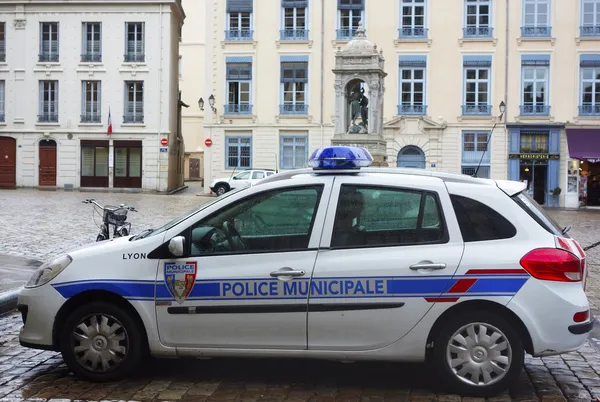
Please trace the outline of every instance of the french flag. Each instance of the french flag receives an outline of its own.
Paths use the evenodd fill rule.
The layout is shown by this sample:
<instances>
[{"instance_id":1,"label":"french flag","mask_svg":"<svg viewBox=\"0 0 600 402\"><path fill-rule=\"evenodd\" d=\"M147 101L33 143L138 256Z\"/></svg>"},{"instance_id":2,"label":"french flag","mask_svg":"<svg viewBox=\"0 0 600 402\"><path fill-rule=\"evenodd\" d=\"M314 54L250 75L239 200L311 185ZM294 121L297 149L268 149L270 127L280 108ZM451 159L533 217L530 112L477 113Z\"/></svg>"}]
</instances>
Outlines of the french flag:
<instances>
[{"instance_id":1,"label":"french flag","mask_svg":"<svg viewBox=\"0 0 600 402\"><path fill-rule=\"evenodd\" d=\"M111 135L113 130L112 129L112 124L110 108L109 106L108 123L107 135L109 136Z\"/></svg>"}]
</instances>

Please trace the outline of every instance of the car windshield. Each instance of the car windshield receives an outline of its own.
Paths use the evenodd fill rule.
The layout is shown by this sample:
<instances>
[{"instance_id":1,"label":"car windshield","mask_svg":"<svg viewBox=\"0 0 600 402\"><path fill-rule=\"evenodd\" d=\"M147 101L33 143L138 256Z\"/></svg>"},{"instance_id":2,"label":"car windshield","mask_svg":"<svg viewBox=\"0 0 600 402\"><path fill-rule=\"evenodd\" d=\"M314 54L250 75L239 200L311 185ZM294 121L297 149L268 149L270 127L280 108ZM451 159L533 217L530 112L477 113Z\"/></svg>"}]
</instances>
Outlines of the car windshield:
<instances>
[{"instance_id":1,"label":"car windshield","mask_svg":"<svg viewBox=\"0 0 600 402\"><path fill-rule=\"evenodd\" d=\"M517 194L512 197L530 216L550 233L557 236L569 237L563 230L559 224L549 215L546 212L526 191L524 191Z\"/></svg>"},{"instance_id":2,"label":"car windshield","mask_svg":"<svg viewBox=\"0 0 600 402\"><path fill-rule=\"evenodd\" d=\"M250 187L251 186L247 185L242 187L232 190L218 197L212 201L203 204L189 211L184 214L177 217L160 227L155 229L146 229L135 236L130 240L136 240L156 235L162 233L199 212L206 208L231 196Z\"/></svg>"}]
</instances>

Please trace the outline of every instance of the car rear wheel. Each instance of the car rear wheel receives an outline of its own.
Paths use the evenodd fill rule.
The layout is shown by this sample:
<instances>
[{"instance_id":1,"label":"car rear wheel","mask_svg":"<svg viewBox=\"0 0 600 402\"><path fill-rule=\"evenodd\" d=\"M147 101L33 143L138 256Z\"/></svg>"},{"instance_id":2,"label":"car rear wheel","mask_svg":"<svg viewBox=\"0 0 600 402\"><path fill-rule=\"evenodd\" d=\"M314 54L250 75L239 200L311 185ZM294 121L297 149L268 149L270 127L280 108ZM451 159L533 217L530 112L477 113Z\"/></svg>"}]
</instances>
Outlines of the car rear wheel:
<instances>
[{"instance_id":1,"label":"car rear wheel","mask_svg":"<svg viewBox=\"0 0 600 402\"><path fill-rule=\"evenodd\" d=\"M63 358L66 364L76 376L89 381L110 381L122 378L127 375L139 365L142 358L144 341L139 327L126 310L109 303L101 302L91 302L73 311L67 318L61 334L60 345Z\"/></svg>"},{"instance_id":2,"label":"car rear wheel","mask_svg":"<svg viewBox=\"0 0 600 402\"><path fill-rule=\"evenodd\" d=\"M521 340L515 328L503 318L496 314L484 311L470 312L452 318L443 328L434 343L434 352L433 357L436 368L448 387L453 391L461 395L483 397L496 395L508 388L518 377L522 371L524 358L524 348Z\"/></svg>"},{"instance_id":3,"label":"car rear wheel","mask_svg":"<svg viewBox=\"0 0 600 402\"><path fill-rule=\"evenodd\" d=\"M225 185L221 184L220 184L216 186L215 191L218 196L220 196L226 193L227 192L227 188Z\"/></svg>"}]
</instances>

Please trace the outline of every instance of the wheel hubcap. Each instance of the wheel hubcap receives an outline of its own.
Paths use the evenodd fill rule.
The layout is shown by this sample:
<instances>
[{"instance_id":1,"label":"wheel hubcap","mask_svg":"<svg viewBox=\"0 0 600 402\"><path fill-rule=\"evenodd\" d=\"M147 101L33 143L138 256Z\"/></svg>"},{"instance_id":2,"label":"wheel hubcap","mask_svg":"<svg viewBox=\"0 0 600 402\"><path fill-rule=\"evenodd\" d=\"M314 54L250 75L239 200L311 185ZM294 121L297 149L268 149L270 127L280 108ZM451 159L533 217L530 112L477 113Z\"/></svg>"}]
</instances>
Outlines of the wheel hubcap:
<instances>
[{"instance_id":1,"label":"wheel hubcap","mask_svg":"<svg viewBox=\"0 0 600 402\"><path fill-rule=\"evenodd\" d=\"M447 363L454 374L462 381L468 384L478 386L488 386L499 381L508 373L512 360L512 350L507 338L498 328L486 323L472 323L462 327L452 335L446 349Z\"/></svg>"},{"instance_id":2,"label":"wheel hubcap","mask_svg":"<svg viewBox=\"0 0 600 402\"><path fill-rule=\"evenodd\" d=\"M84 318L77 324L72 333L72 347L76 360L80 365L88 370L95 372L106 372L114 369L119 366L126 357L129 350L129 342L128 335L124 327L115 317L104 314L95 314Z\"/></svg>"}]
</instances>

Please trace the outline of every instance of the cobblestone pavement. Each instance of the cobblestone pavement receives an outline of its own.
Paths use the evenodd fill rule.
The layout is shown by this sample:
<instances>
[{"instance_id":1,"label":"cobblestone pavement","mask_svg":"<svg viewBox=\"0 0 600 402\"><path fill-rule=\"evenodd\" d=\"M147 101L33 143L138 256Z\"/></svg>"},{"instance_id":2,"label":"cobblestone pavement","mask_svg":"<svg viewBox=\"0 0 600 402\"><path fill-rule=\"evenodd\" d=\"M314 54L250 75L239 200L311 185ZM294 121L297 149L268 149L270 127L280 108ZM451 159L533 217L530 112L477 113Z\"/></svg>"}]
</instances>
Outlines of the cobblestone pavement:
<instances>
[{"instance_id":1,"label":"cobblestone pavement","mask_svg":"<svg viewBox=\"0 0 600 402\"><path fill-rule=\"evenodd\" d=\"M427 371L426 366L385 363L362 363L346 364L331 362L300 360L218 359L206 361L186 360L151 361L134 377L115 383L95 384L77 380L67 371L59 354L22 348L18 344L17 334L21 324L20 315L12 314L0 318L0 401L76 401L122 400L149 401L309 401L480 401L476 399L436 393L436 381ZM70 192L41 192L34 190L0 191L0 221L2 225L0 236L0 253L31 258L44 259L75 246L94 241L97 231L91 219L91 207L80 203L85 198L96 198L104 203L135 205L141 212L130 214L134 231L158 225L210 199L191 192L170 196L143 194L117 194ZM587 346L577 352L542 359L526 357L526 366L518 383L508 392L489 401L592 401L600 396L600 353L600 336L593 333ZM573 211L551 210L550 214L562 225L574 225L571 234L585 247L600 240L600 211ZM600 310L600 247L588 251L590 271L587 293L597 315Z\"/></svg>"}]
</instances>

